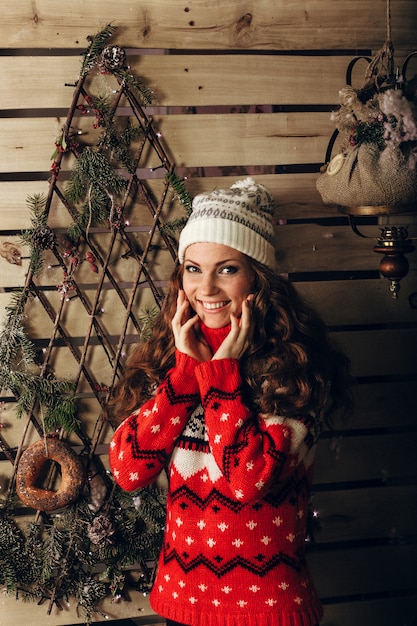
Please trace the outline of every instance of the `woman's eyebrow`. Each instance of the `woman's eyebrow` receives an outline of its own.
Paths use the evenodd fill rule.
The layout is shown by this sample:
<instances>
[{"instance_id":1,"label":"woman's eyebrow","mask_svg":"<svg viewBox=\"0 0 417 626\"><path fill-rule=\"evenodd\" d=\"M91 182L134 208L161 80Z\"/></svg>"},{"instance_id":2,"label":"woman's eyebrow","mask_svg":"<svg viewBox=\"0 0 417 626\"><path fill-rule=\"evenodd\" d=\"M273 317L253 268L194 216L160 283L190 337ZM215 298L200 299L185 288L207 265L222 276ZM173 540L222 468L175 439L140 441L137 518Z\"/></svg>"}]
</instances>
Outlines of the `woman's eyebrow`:
<instances>
[{"instance_id":1,"label":"woman's eyebrow","mask_svg":"<svg viewBox=\"0 0 417 626\"><path fill-rule=\"evenodd\" d=\"M231 258L233 259L228 259L222 260L214 264L217 266L223 265L229 263L239 263L239 259L235 259ZM198 266L200 265L199 263L194 261L191 259L185 258L184 261L184 263L191 263L194 265Z\"/></svg>"}]
</instances>

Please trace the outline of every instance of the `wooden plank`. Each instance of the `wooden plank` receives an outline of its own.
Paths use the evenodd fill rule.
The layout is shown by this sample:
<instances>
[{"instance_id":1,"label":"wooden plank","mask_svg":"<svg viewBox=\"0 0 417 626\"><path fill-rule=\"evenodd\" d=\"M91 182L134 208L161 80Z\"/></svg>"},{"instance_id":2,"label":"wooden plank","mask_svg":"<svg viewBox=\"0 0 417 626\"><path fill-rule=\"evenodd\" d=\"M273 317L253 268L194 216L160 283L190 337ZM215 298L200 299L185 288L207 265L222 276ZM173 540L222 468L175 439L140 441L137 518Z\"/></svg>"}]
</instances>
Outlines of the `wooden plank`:
<instances>
[{"instance_id":1,"label":"wooden plank","mask_svg":"<svg viewBox=\"0 0 417 626\"><path fill-rule=\"evenodd\" d=\"M227 188L237 180L249 176L255 177L256 181L267 186L274 197L277 207L274 215L276 222L283 223L287 220L300 220L307 219L312 221L324 218L340 219L340 224L347 224L347 218L330 205L324 205L316 188L317 173L278 173L266 174L265 171L274 167L261 165L242 168L238 172L228 175L208 176L214 170L217 174L220 168L208 168L192 170L177 169L179 176L186 176L184 186L191 197L197 194L210 191L215 188ZM21 174L18 181L0 181L0 194L1 230L16 230L16 223L23 229L30 227L30 214L26 201L27 197L36 194L48 194L48 180L21 180ZM49 219L49 223L52 228L65 227L68 223L67 211L56 201L52 206ZM160 197L163 181L159 178L151 178L152 173L147 170L140 170L140 178L146 184L155 197ZM411 216L392 216L392 221L401 221L401 226L406 220L411 221ZM379 230L376 226L371 233L375 238L379 235ZM415 226L410 226L410 237L417 230ZM415 258L416 252L407 256L411 261ZM376 261L380 259L379 255L373 254ZM366 297L365 293L358 297ZM313 293L316 288L312 285ZM169 220L173 217L170 213Z\"/></svg>"},{"instance_id":2,"label":"wooden plank","mask_svg":"<svg viewBox=\"0 0 417 626\"><path fill-rule=\"evenodd\" d=\"M278 0L272 4L269 0L242 3L238 0L232 0L226 4L218 0L209 3L193 0L185 6L171 0L144 0L138 5L134 5L128 0L119 0L116 9L112 0L91 1L87 4L82 0L76 0L62 7L58 21L55 4L50 0L38 0L35 6L28 0L13 4L7 4L4 8L0 35L5 48L20 48L24 47L43 48L48 47L85 49L87 36L98 31L108 22L115 22L121 28L117 40L130 47L196 49L265 49L288 50L308 49L379 48L386 38L386 13L384 0L355 0L347 4L344 0L312 0L307 4ZM413 0L398 0L392 6L392 28L400 45L411 48L415 43L415 16Z\"/></svg>"},{"instance_id":3,"label":"wooden plank","mask_svg":"<svg viewBox=\"0 0 417 626\"><path fill-rule=\"evenodd\" d=\"M304 105L312 108L318 105L337 105L339 101L339 91L345 84L346 70L355 53L350 56L309 55L305 54L301 56L268 54L188 54L174 55L155 50L130 50L127 58L132 71L143 79L149 88L154 91L154 107L184 107L186 113L188 107L231 106L231 112L244 112L253 104L266 111L268 106ZM52 54L48 56L8 56L0 57L1 82L14 88L3 89L0 93L0 108L18 112L23 109L38 109L68 108L73 92L71 85L77 80L81 67L80 56L56 56ZM353 84L358 87L362 85L367 64L365 60L356 64L352 77ZM91 73L88 82L99 94L106 90L102 76ZM405 60L401 51L395 58L400 67ZM412 61L408 72L412 75Z\"/></svg>"},{"instance_id":4,"label":"wooden plank","mask_svg":"<svg viewBox=\"0 0 417 626\"><path fill-rule=\"evenodd\" d=\"M155 127L162 135L162 141L174 162L179 166L196 168L210 166L222 167L226 166L267 165L310 163L319 163L323 161L327 144L333 128L328 113L276 113L272 114L217 114L154 116ZM0 119L1 152L0 157L0 168L5 172L49 171L55 138L60 135L63 120L47 118L25 118L24 124L20 119ZM159 163L150 160L142 167L154 167ZM82 118L78 125L81 129L88 123ZM92 122L90 118L88 129L89 137L92 132Z\"/></svg>"},{"instance_id":5,"label":"wooden plank","mask_svg":"<svg viewBox=\"0 0 417 626\"><path fill-rule=\"evenodd\" d=\"M133 72L142 78L155 94L154 105L187 107L232 106L236 112L237 104L246 109L250 105L326 105L338 102L338 92L344 85L346 71L350 58L342 56L247 55L216 54L184 55L143 54L131 51L128 55L128 61ZM0 57L1 82L10 88L0 90L0 109L10 110L68 108L72 98L73 88L66 86L77 80L81 67L80 56L8 56ZM359 85L361 84L367 63L358 64ZM99 94L104 88L103 78L94 81Z\"/></svg>"},{"instance_id":6,"label":"wooden plank","mask_svg":"<svg viewBox=\"0 0 417 626\"><path fill-rule=\"evenodd\" d=\"M415 456L415 451L417 443L417 433L402 433L372 434L365 436L348 436L338 435L331 439L322 439L319 443L316 460L315 481L316 485L342 482L361 481L384 481L388 482L402 477L417 476L417 462Z\"/></svg>"},{"instance_id":7,"label":"wooden plank","mask_svg":"<svg viewBox=\"0 0 417 626\"><path fill-rule=\"evenodd\" d=\"M48 606L46 602L40 605L35 602L23 601L18 601L14 595L7 596L4 592L0 597L0 626L8 626L12 624L30 624L30 626L62 626L80 624L85 624L85 620L73 600L61 603L62 607L60 611L55 605L50 615L46 614ZM159 621L153 621L155 614L150 607L148 596L133 589L129 589L129 599L125 601L113 602L111 598L107 598L99 607L104 615L96 614L93 619L93 623L106 621L111 624L114 619L122 620L130 618L146 619L149 615L149 622L157 626L163 626ZM146 625L146 620L141 622Z\"/></svg>"},{"instance_id":8,"label":"wooden plank","mask_svg":"<svg viewBox=\"0 0 417 626\"><path fill-rule=\"evenodd\" d=\"M406 591L415 590L414 563L417 556L417 544L401 545L356 547L350 546L345 549L324 551L320 550L309 554L308 559L314 580L320 597L328 599L335 597L347 597L351 595L383 593L398 593Z\"/></svg>"},{"instance_id":9,"label":"wooden plank","mask_svg":"<svg viewBox=\"0 0 417 626\"><path fill-rule=\"evenodd\" d=\"M417 595L409 596L406 595L395 598L384 598L372 600L360 600L352 602L343 602L325 605L324 617L320 626L367 626L393 626L394 624L411 625L415 623Z\"/></svg>"},{"instance_id":10,"label":"wooden plank","mask_svg":"<svg viewBox=\"0 0 417 626\"><path fill-rule=\"evenodd\" d=\"M277 174L265 175L263 165L258 167L248 167L239 173L228 176L204 177L196 176L194 171L186 172L187 178L185 186L191 196L217 188L229 187L237 180L249 175L253 176L259 183L267 185L276 200L277 208L274 216L277 221L289 219L315 219L323 217L340 218L341 222L347 220L337 212L334 207L324 205L316 189L317 173L283 174ZM48 181L17 180L0 182L0 212L2 216L0 230L16 230L17 223L19 229L31 228L30 213L26 201L27 197L37 194L48 194ZM69 222L66 210L61 210L59 202L55 202L50 213L49 223L52 228L63 227ZM156 197L160 197L162 183L161 179L147 179L147 171L141 171L141 180L145 181Z\"/></svg>"},{"instance_id":11,"label":"wooden plank","mask_svg":"<svg viewBox=\"0 0 417 626\"><path fill-rule=\"evenodd\" d=\"M417 523L417 486L383 487L371 489L361 489L315 493L312 502L317 515L319 527L315 534L315 540L318 545L323 544L372 540L385 540L394 543L402 543L405 538L414 536Z\"/></svg>"},{"instance_id":12,"label":"wooden plank","mask_svg":"<svg viewBox=\"0 0 417 626\"><path fill-rule=\"evenodd\" d=\"M334 333L334 337L344 348L352 363L352 371L355 376L405 376L417 373L417 361L415 357L417 350L417 329L374 330L360 331L346 333Z\"/></svg>"},{"instance_id":13,"label":"wooden plank","mask_svg":"<svg viewBox=\"0 0 417 626\"><path fill-rule=\"evenodd\" d=\"M327 325L378 324L412 323L416 321L417 316L416 309L409 304L417 290L417 275L415 270L409 273L401 282L401 287L398 299L393 299L389 291L389 281L382 277L372 280L320 281L319 288L317 282L302 282L296 284L297 290L317 309ZM376 270L380 258L369 249L369 260L374 260Z\"/></svg>"},{"instance_id":14,"label":"wooden plank","mask_svg":"<svg viewBox=\"0 0 417 626\"><path fill-rule=\"evenodd\" d=\"M336 428L349 430L353 429L357 430L377 428L403 428L415 426L415 408L417 404L417 385L413 381L390 382L386 381L372 384L359 384L355 390L355 406L354 413L346 420L337 424Z\"/></svg>"}]
</instances>

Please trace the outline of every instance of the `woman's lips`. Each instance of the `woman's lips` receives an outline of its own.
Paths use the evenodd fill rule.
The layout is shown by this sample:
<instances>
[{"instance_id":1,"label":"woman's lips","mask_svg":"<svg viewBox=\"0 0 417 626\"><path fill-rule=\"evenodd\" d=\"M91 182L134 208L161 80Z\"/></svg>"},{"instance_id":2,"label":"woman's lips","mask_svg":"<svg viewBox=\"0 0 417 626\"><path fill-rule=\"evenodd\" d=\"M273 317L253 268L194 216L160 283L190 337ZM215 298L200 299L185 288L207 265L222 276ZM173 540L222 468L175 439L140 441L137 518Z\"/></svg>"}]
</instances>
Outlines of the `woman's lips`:
<instances>
[{"instance_id":1,"label":"woman's lips","mask_svg":"<svg viewBox=\"0 0 417 626\"><path fill-rule=\"evenodd\" d=\"M199 300L199 304L207 311L215 311L223 308L228 305L230 301L212 302L207 302Z\"/></svg>"}]
</instances>

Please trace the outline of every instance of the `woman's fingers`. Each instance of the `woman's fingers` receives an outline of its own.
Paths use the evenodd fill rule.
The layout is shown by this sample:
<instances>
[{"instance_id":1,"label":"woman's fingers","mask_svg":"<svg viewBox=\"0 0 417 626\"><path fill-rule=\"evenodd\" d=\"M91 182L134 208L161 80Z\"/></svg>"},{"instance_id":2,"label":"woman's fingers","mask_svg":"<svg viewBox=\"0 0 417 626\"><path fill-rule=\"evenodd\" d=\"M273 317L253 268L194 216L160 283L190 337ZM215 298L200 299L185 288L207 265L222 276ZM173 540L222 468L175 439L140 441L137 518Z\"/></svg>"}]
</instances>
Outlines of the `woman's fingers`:
<instances>
[{"instance_id":1,"label":"woman's fingers","mask_svg":"<svg viewBox=\"0 0 417 626\"><path fill-rule=\"evenodd\" d=\"M253 321L251 313L251 302L252 298L248 297L242 304L242 312L239 320L233 313L231 316L231 328L229 333L215 354L213 359L230 358L240 359L248 347L253 333Z\"/></svg>"},{"instance_id":2,"label":"woman's fingers","mask_svg":"<svg viewBox=\"0 0 417 626\"><path fill-rule=\"evenodd\" d=\"M211 359L212 353L205 339L199 330L198 325L199 319L197 315L192 313L189 303L183 290L179 290L177 301L177 309L172 321L172 328L175 342L175 346L179 351L184 353L199 361L205 361Z\"/></svg>"}]
</instances>

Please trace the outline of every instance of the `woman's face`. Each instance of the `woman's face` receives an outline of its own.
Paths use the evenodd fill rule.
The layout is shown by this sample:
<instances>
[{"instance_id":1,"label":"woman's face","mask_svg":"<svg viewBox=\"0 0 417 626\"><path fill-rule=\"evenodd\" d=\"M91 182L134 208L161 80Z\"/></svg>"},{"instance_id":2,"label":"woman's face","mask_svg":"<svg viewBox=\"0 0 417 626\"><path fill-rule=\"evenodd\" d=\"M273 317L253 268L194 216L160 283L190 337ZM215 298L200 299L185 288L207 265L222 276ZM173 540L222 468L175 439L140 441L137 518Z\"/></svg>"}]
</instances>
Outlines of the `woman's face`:
<instances>
[{"instance_id":1,"label":"woman's face","mask_svg":"<svg viewBox=\"0 0 417 626\"><path fill-rule=\"evenodd\" d=\"M242 303L251 292L255 276L250 264L250 260L245 255L238 251L222 244L210 243L196 243L191 245L186 249L183 264L183 288L186 296L191 306L207 327L214 328L222 328L230 322L230 314L234 313L239 318L242 310Z\"/></svg>"}]
</instances>

